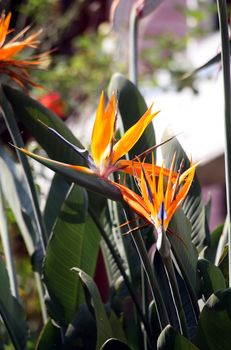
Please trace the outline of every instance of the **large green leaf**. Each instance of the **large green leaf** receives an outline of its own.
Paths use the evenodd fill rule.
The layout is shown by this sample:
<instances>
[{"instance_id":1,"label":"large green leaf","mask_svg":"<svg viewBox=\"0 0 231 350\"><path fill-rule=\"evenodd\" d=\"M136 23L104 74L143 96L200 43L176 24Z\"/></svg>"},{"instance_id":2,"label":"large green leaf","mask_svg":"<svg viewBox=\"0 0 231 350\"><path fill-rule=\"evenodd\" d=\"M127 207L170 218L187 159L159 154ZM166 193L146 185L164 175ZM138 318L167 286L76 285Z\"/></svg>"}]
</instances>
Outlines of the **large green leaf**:
<instances>
[{"instance_id":1,"label":"large green leaf","mask_svg":"<svg viewBox=\"0 0 231 350\"><path fill-rule=\"evenodd\" d=\"M109 95L111 95L113 91L118 93L118 105L122 120L124 129L125 131L135 124L145 112L147 108L145 101L143 97L135 85L122 74L117 73L112 76L109 86L108 91ZM155 137L154 129L152 123L150 123L139 140L129 153L130 160L141 153L156 144ZM152 160L148 155L147 160Z\"/></svg>"},{"instance_id":2,"label":"large green leaf","mask_svg":"<svg viewBox=\"0 0 231 350\"><path fill-rule=\"evenodd\" d=\"M60 328L59 328L53 324L50 318L42 330L37 343L36 346L36 350L45 350L43 349L56 350L61 349L62 341L61 336L61 332Z\"/></svg>"},{"instance_id":3,"label":"large green leaf","mask_svg":"<svg viewBox=\"0 0 231 350\"><path fill-rule=\"evenodd\" d=\"M190 221L192 225L192 232L191 234L192 240L199 252L205 247L203 246L209 245L210 239L207 220L206 215L205 208L202 202L201 193L201 187L198 179L195 174L194 180L187 196L183 204L183 209L186 215ZM182 147L176 138L167 143L161 146L162 153L166 168L170 168L174 154L176 154L175 172L178 170L182 159L184 159L184 170L190 167L190 162L187 156ZM163 139L166 140L172 136L168 130L164 131Z\"/></svg>"},{"instance_id":4,"label":"large green leaf","mask_svg":"<svg viewBox=\"0 0 231 350\"><path fill-rule=\"evenodd\" d=\"M65 326L70 323L79 306L82 301L82 289L80 283L71 271L71 268L77 266L83 269L92 276L94 274L97 257L98 256L99 242L100 237L97 229L91 218L87 213L87 198L85 190L77 186L73 186L68 195L62 207L50 238L47 249L44 266L44 280L54 306L57 304L58 309L62 309L63 316L62 320L58 319L55 320Z\"/></svg>"},{"instance_id":5,"label":"large green leaf","mask_svg":"<svg viewBox=\"0 0 231 350\"><path fill-rule=\"evenodd\" d=\"M216 255L219 242L221 236L222 236L224 226L225 225L221 224L211 233L210 238L210 246L207 246L201 251L200 256L208 260L213 263L215 263Z\"/></svg>"},{"instance_id":6,"label":"large green leaf","mask_svg":"<svg viewBox=\"0 0 231 350\"><path fill-rule=\"evenodd\" d=\"M184 279L185 279L186 283L190 285L193 290L195 289L196 285L196 275L197 259L198 255L196 250L191 241L191 225L189 221L180 207L175 213L173 217L169 226L171 233L168 234L169 242L170 240L172 250Z\"/></svg>"},{"instance_id":7,"label":"large green leaf","mask_svg":"<svg viewBox=\"0 0 231 350\"><path fill-rule=\"evenodd\" d=\"M103 304L98 290L96 285L91 277L79 268L73 268L73 271L77 271L78 275L84 286L85 291L86 299L91 298L91 302L93 306L96 321L97 329L97 339L96 350L99 350L104 343L110 338L112 337L112 329Z\"/></svg>"},{"instance_id":8,"label":"large green leaf","mask_svg":"<svg viewBox=\"0 0 231 350\"><path fill-rule=\"evenodd\" d=\"M47 109L38 102L23 92L12 88L8 86L3 86L4 93L9 101L17 119L24 124L24 125L31 134L46 151L50 158L66 163L82 165L84 163L82 157L76 152L68 146L59 138L49 131L42 123L46 124L48 126L53 128L63 136L67 140L77 146L82 147L78 141L62 120L56 116L49 110Z\"/></svg>"},{"instance_id":9,"label":"large green leaf","mask_svg":"<svg viewBox=\"0 0 231 350\"><path fill-rule=\"evenodd\" d=\"M11 296L9 281L6 268L1 258L0 259L0 277L1 281L0 286L0 314L3 321L8 331L13 344L16 350L26 350L26 344L28 337L28 331L26 321L26 316L24 310L15 297Z\"/></svg>"},{"instance_id":10,"label":"large green leaf","mask_svg":"<svg viewBox=\"0 0 231 350\"><path fill-rule=\"evenodd\" d=\"M45 206L43 215L47 230L48 234L50 235L53 226L58 216L61 207L66 197L71 186L71 183L66 181L63 177L58 174L55 174L52 181L46 201L46 205Z\"/></svg>"},{"instance_id":11,"label":"large green leaf","mask_svg":"<svg viewBox=\"0 0 231 350\"><path fill-rule=\"evenodd\" d=\"M197 267L199 275L201 286L201 292L205 299L207 300L210 296L212 294L218 290L221 289L225 289L226 285L224 277L220 269L216 266L207 260L202 258L198 260L198 264Z\"/></svg>"},{"instance_id":12,"label":"large green leaf","mask_svg":"<svg viewBox=\"0 0 231 350\"><path fill-rule=\"evenodd\" d=\"M197 347L186 338L182 335L175 331L175 329L169 325L161 332L161 333L158 339L157 346L157 350L199 350Z\"/></svg>"},{"instance_id":13,"label":"large green leaf","mask_svg":"<svg viewBox=\"0 0 231 350\"><path fill-rule=\"evenodd\" d=\"M210 296L203 309L201 313L199 321L198 332L196 340L196 344L200 349L207 350L229 350L231 342L231 312L230 314L231 306L231 289L229 288L224 290L220 290Z\"/></svg>"}]
</instances>

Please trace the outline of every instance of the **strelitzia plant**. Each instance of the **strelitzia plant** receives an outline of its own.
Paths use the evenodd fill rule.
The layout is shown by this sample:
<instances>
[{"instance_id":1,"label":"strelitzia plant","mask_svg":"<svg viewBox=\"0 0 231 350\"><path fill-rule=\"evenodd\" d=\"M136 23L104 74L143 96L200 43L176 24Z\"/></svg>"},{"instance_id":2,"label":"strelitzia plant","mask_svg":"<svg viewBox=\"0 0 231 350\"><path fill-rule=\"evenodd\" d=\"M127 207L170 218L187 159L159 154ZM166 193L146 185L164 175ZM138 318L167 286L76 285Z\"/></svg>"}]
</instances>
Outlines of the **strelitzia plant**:
<instances>
[{"instance_id":1,"label":"strelitzia plant","mask_svg":"<svg viewBox=\"0 0 231 350\"><path fill-rule=\"evenodd\" d=\"M34 198L26 197L30 204L29 212L22 198L23 191L17 192L15 184L21 189L22 180L17 182L17 173L2 149L5 161L1 158L0 189L0 229L7 238L7 220L4 215L4 210L7 205L12 209L27 244L33 267L39 274L38 280L43 281L40 300L45 301L49 317L45 314L43 331L33 341L37 350L57 348L61 350L88 349L106 350L111 349L146 350L229 349L231 322L229 310L231 295L220 269L204 257L214 256L213 250L216 245L217 233L211 235L211 247L205 237L206 216L200 193L200 185L195 173L197 164L192 164L175 137L160 147L163 153L162 167L157 165L156 156L152 154L152 161L146 162L146 156L151 154L156 146L152 121L157 112L152 113L152 106L148 109L137 87L124 77L118 75L112 79L112 91L118 91L118 102L114 94L110 94L109 104L105 109L103 93L100 99L93 128L89 155L62 120L22 91L3 85L0 94L2 112L12 136L30 186L34 188L31 171L26 160L28 155L56 172L51 182L44 211L38 208L41 220L35 220ZM13 296L4 263L0 258L0 313L15 349L26 350L29 337L22 305L16 289ZM20 120L47 153L49 158L30 153L22 143L16 119ZM118 108L125 128L119 141L115 141ZM106 277L102 281L103 269L98 256L100 250L106 267ZM119 228L126 222L126 235ZM196 248L192 241L196 237L200 244ZM134 159L128 158L136 146ZM9 17L2 22L7 28ZM45 228L44 242L40 233Z\"/></svg>"}]
</instances>

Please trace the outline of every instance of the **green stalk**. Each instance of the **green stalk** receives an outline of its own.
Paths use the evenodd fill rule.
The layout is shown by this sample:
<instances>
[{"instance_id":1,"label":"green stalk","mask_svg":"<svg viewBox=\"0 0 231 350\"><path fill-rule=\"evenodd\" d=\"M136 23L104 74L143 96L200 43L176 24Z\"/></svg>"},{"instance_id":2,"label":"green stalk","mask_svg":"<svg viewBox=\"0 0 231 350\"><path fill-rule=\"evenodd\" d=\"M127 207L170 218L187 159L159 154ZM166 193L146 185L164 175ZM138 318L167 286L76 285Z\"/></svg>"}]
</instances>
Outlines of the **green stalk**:
<instances>
[{"instance_id":1,"label":"green stalk","mask_svg":"<svg viewBox=\"0 0 231 350\"><path fill-rule=\"evenodd\" d=\"M181 328L181 333L185 336L187 337L188 335L186 319L183 307L181 300L180 294L177 281L173 264L171 256L171 245L169 241L165 231L162 226L161 226L159 230L158 231L157 248L160 254L166 270L169 280L170 284L169 284L172 291L172 294L177 314Z\"/></svg>"},{"instance_id":2,"label":"green stalk","mask_svg":"<svg viewBox=\"0 0 231 350\"><path fill-rule=\"evenodd\" d=\"M228 224L229 258L229 285L231 288L231 233L230 224L231 218L230 214L231 206L231 104L230 97L231 99L230 76L230 48L228 27L227 4L225 0L217 0L217 3L219 22L221 38L221 52L223 72L224 96L225 137L225 165L226 187L227 213Z\"/></svg>"},{"instance_id":3,"label":"green stalk","mask_svg":"<svg viewBox=\"0 0 231 350\"><path fill-rule=\"evenodd\" d=\"M138 79L138 25L139 19L137 15L136 5L135 4L132 8L130 16L129 29L129 78L137 87Z\"/></svg>"},{"instance_id":4,"label":"green stalk","mask_svg":"<svg viewBox=\"0 0 231 350\"><path fill-rule=\"evenodd\" d=\"M131 231L131 235L136 248L140 259L147 277L147 280L149 284L152 297L156 305L158 318L159 320L160 328L163 330L169 323L168 315L162 296L150 262L147 252L140 230L137 230L135 233ZM129 206L124 202L122 202L125 213L128 222L133 222L135 217Z\"/></svg>"}]
</instances>

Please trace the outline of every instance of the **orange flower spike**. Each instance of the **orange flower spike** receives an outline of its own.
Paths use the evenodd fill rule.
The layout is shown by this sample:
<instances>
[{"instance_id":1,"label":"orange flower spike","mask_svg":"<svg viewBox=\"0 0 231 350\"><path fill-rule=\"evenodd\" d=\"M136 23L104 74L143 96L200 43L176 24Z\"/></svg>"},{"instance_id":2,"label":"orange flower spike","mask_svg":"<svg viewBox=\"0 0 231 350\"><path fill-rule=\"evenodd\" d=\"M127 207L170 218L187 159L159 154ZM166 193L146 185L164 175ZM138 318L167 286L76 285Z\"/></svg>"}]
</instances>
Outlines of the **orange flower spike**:
<instances>
[{"instance_id":1,"label":"orange flower spike","mask_svg":"<svg viewBox=\"0 0 231 350\"><path fill-rule=\"evenodd\" d=\"M115 94L113 94L105 112L104 101L104 93L102 92L100 100L96 114L96 118L94 124L91 141L91 151L92 157L96 165L100 166L102 160L105 152L112 140L114 131L115 111L116 106L115 105Z\"/></svg>"},{"instance_id":2,"label":"orange flower spike","mask_svg":"<svg viewBox=\"0 0 231 350\"><path fill-rule=\"evenodd\" d=\"M147 221L153 224L158 231L162 227L166 232L171 219L175 212L181 205L188 193L193 181L197 164L193 165L182 174L179 174L178 181L173 175L175 174L173 170L175 162L175 155L174 155L168 175L166 189L164 186L164 173L165 173L163 165L158 175L155 172L156 168L152 160L153 167L153 171L151 175L146 170L142 163L141 167L140 188L141 196L134 196L132 203L127 201L127 193L129 190L129 199L131 190L127 189L123 185L123 189L118 183L117 185L121 190L123 197L136 213L141 215L140 207L142 207L142 217L145 217ZM136 198L139 203L137 206L134 202ZM158 176L158 184L156 178ZM146 207L146 212L144 212Z\"/></svg>"},{"instance_id":3,"label":"orange flower spike","mask_svg":"<svg viewBox=\"0 0 231 350\"><path fill-rule=\"evenodd\" d=\"M118 142L114 145L113 150L113 156L112 160L113 164L115 162L123 156L130 151L130 149L134 146L141 136L148 125L152 120L159 112L159 111L152 113L153 103L148 110L145 113L138 121L138 122L128 129Z\"/></svg>"},{"instance_id":4,"label":"orange flower spike","mask_svg":"<svg viewBox=\"0 0 231 350\"><path fill-rule=\"evenodd\" d=\"M21 60L15 57L20 52L27 47L36 48L39 43L38 38L41 33L41 30L31 35L24 39L22 39L25 33L29 30L29 26L22 30L21 32L6 43L5 43L8 34L15 30L9 28L11 16L9 12L7 16L3 13L0 18L0 72L7 75L19 85L25 89L25 84L27 83L34 86L40 86L30 81L29 76L28 69L34 66L39 66L48 53L44 53L33 57L33 56L23 60Z\"/></svg>"},{"instance_id":5,"label":"orange flower spike","mask_svg":"<svg viewBox=\"0 0 231 350\"><path fill-rule=\"evenodd\" d=\"M6 37L11 31L12 30L8 30L10 22L11 17L11 13L8 13L7 17L5 19L5 14L2 14L0 18L0 48L4 44Z\"/></svg>"}]
</instances>

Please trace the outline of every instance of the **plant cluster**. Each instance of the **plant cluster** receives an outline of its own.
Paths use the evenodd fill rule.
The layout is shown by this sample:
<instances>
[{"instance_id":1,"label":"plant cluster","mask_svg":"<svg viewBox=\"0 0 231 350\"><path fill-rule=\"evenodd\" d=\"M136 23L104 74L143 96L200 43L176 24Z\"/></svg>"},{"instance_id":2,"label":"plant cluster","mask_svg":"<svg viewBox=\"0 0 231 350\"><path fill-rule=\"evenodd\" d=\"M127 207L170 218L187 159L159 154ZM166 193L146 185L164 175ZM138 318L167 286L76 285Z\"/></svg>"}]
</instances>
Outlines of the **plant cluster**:
<instances>
[{"instance_id":1,"label":"plant cluster","mask_svg":"<svg viewBox=\"0 0 231 350\"><path fill-rule=\"evenodd\" d=\"M156 145L154 127L156 118L161 118L161 113L146 105L145 101L135 84L119 73L112 76L107 92L108 104L103 92L96 113L92 134L90 151L84 148L61 118L26 93L27 84L31 83L28 61L20 59L14 55L28 46L37 45L37 34L22 39L22 33L8 41L10 15L2 15L0 23L0 68L3 74L15 80L23 89L16 89L6 84L1 84L0 95L1 112L12 138L13 148L17 154L20 162L13 161L2 144L0 150L0 230L5 260L0 258L0 314L6 330L0 344L1 348L28 349L34 347L38 350L51 349L70 349L100 350L115 349L180 350L193 349L210 350L229 349L231 322L230 314L231 290L228 286L228 249L222 235L230 223L210 233L208 226L209 208L202 203L200 183L195 173L197 166L187 156L177 139L166 131L160 145ZM38 339L30 338L24 306L21 301L8 230L7 208L11 209L24 240L32 265L39 294L44 323ZM55 172L50 183L44 210L40 206L29 156ZM18 124L19 120L48 156L31 153L24 145ZM163 161L161 166L156 163L156 147L161 147ZM120 117L123 128L119 129L117 124ZM32 57L29 62L39 62Z\"/></svg>"}]
</instances>

